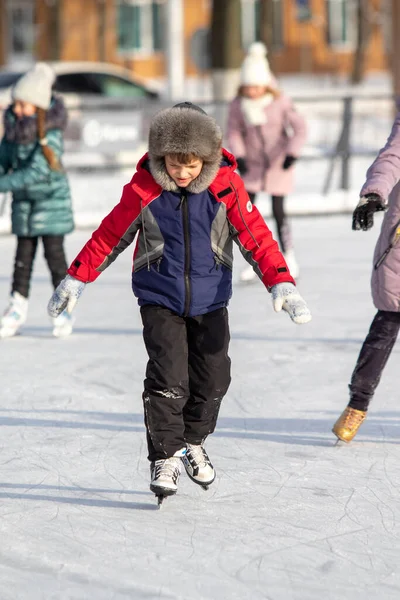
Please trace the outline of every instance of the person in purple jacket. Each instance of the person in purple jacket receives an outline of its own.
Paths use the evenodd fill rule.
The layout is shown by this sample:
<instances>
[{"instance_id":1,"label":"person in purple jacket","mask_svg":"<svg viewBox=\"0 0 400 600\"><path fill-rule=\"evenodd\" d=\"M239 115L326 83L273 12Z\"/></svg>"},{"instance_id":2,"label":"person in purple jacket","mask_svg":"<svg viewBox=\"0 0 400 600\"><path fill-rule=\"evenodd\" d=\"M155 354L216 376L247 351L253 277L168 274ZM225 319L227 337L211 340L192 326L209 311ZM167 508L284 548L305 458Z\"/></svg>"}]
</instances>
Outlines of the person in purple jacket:
<instances>
[{"instance_id":1,"label":"person in purple jacket","mask_svg":"<svg viewBox=\"0 0 400 600\"><path fill-rule=\"evenodd\" d=\"M229 148L236 157L239 171L245 184L250 200L254 203L259 192L266 192L272 196L272 211L276 226L279 244L293 277L298 278L299 268L295 257L290 227L285 211L285 196L292 191L294 179L294 164L299 156L306 137L306 127L304 119L296 110L291 100L279 90L277 82L270 70L266 55L266 46L260 42L255 42L250 47L241 67L240 86L236 98L230 103L227 127L227 137ZM254 279L254 271L248 267L241 274L241 281L248 281Z\"/></svg>"},{"instance_id":2,"label":"person in purple jacket","mask_svg":"<svg viewBox=\"0 0 400 600\"><path fill-rule=\"evenodd\" d=\"M369 404L379 383L381 376L397 338L400 326L400 182L400 111L396 117L391 133L386 144L368 170L366 181L361 190L359 202L353 214L352 230L369 230L373 225L374 212L386 210L378 240L375 248L371 284L373 302L378 311L373 320L360 352L350 383L350 402L334 425L332 432L342 441L351 442L366 417Z\"/></svg>"}]
</instances>

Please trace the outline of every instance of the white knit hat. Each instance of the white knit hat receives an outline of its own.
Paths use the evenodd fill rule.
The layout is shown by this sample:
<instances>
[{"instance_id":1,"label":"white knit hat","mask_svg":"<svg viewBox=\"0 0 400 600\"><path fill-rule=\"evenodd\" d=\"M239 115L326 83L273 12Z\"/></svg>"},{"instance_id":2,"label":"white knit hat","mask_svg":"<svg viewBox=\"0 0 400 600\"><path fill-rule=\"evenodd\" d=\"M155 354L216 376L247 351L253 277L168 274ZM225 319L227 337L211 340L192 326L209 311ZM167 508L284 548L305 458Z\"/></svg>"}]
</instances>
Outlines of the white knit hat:
<instances>
[{"instance_id":1,"label":"white knit hat","mask_svg":"<svg viewBox=\"0 0 400 600\"><path fill-rule=\"evenodd\" d=\"M254 85L265 86L270 85L273 78L272 77L268 61L266 57L267 53L267 47L261 42L255 42L249 46L247 54L242 63L240 78L241 85Z\"/></svg>"},{"instance_id":2,"label":"white knit hat","mask_svg":"<svg viewBox=\"0 0 400 600\"><path fill-rule=\"evenodd\" d=\"M12 97L14 101L19 100L24 102L28 102L38 107L46 110L50 107L52 91L52 86L55 80L55 73L49 65L43 62L39 62L17 81L12 91Z\"/></svg>"}]
</instances>

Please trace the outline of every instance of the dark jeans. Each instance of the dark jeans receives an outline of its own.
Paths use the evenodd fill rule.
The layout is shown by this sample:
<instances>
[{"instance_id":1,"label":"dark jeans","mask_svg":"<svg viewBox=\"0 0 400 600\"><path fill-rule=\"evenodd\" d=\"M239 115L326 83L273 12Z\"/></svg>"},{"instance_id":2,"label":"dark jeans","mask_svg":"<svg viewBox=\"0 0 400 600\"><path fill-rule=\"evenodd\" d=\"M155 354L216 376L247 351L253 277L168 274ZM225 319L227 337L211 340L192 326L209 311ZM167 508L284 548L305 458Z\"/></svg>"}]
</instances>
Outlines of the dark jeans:
<instances>
[{"instance_id":1,"label":"dark jeans","mask_svg":"<svg viewBox=\"0 0 400 600\"><path fill-rule=\"evenodd\" d=\"M230 382L230 360L227 353L230 339L227 308L222 308L207 314L194 317L181 317L164 307L152 305L141 306L144 342L149 356L143 395L145 425L147 430L148 458L152 461L170 457L187 443L201 444L215 428L221 402L228 389Z\"/></svg>"},{"instance_id":2,"label":"dark jeans","mask_svg":"<svg viewBox=\"0 0 400 600\"><path fill-rule=\"evenodd\" d=\"M39 240L39 237L17 237L17 246L14 267L12 287L12 292L16 291L26 298L28 298L29 294L32 271ZM49 268L54 289L66 275L67 265L63 246L64 236L43 235L42 238L44 249L44 256Z\"/></svg>"},{"instance_id":3,"label":"dark jeans","mask_svg":"<svg viewBox=\"0 0 400 600\"><path fill-rule=\"evenodd\" d=\"M368 334L363 344L353 373L349 387L350 391L350 399L349 406L358 410L367 410L370 402L380 381L382 373L390 355L397 338L400 327L400 313L379 310L373 320Z\"/></svg>"},{"instance_id":4,"label":"dark jeans","mask_svg":"<svg viewBox=\"0 0 400 600\"><path fill-rule=\"evenodd\" d=\"M282 252L285 252L293 246L290 227L284 208L284 204L285 196L278 196L272 195L272 213L276 224L278 239ZM255 204L256 198L256 193L248 192L251 202Z\"/></svg>"}]
</instances>

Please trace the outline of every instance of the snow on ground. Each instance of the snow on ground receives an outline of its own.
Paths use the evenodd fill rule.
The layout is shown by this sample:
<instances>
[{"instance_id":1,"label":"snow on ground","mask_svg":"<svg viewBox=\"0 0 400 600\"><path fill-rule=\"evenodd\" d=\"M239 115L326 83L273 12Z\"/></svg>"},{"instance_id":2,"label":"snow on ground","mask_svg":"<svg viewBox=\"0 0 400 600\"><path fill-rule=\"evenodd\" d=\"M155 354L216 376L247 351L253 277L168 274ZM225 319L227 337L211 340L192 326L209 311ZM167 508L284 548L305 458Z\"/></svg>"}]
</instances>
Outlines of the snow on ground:
<instances>
[{"instance_id":1,"label":"snow on ground","mask_svg":"<svg viewBox=\"0 0 400 600\"><path fill-rule=\"evenodd\" d=\"M76 332L69 340L52 339L45 308L51 289L43 258L38 256L33 282L29 320L21 337L1 342L0 463L0 600L120 600L131 599L232 600L397 600L400 593L400 466L400 424L396 383L399 349L395 348L367 420L355 442L336 447L331 425L347 403L347 383L374 311L369 294L370 259L379 226L370 233L351 232L349 216L294 218L293 227L302 274L299 287L314 313L311 324L296 327L285 314L274 314L270 297L259 282L246 286L236 283L230 309L232 340L233 383L222 405L217 431L206 444L219 476L207 493L182 476L179 493L158 512L154 496L150 493L141 400L142 381L146 362L138 310L130 289L130 248L98 280L87 288L76 311ZM0 298L6 303L15 239L4 235L0 239ZM81 231L68 237L67 248L71 260L90 233ZM234 275L236 280L244 259L238 256Z\"/></svg>"}]
</instances>

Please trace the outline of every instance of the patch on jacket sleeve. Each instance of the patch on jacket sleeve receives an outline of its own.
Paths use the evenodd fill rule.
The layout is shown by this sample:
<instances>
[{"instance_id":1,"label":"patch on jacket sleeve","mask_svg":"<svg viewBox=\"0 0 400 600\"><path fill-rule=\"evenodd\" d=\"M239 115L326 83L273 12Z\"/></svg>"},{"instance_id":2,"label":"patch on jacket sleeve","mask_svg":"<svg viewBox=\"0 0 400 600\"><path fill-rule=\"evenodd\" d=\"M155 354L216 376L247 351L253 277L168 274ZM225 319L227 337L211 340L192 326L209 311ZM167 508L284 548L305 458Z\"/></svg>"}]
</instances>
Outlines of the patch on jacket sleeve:
<instances>
[{"instance_id":1,"label":"patch on jacket sleeve","mask_svg":"<svg viewBox=\"0 0 400 600\"><path fill-rule=\"evenodd\" d=\"M249 199L246 205L247 210L249 213L252 212L253 208L253 205L251 201Z\"/></svg>"},{"instance_id":2,"label":"patch on jacket sleeve","mask_svg":"<svg viewBox=\"0 0 400 600\"><path fill-rule=\"evenodd\" d=\"M222 198L226 196L227 195L232 192L232 189L229 187L216 194L218 198Z\"/></svg>"}]
</instances>

